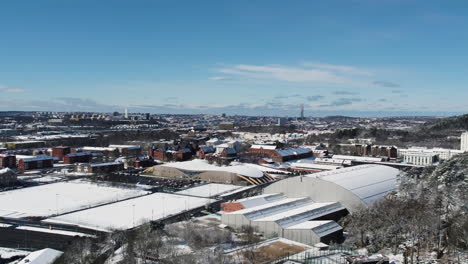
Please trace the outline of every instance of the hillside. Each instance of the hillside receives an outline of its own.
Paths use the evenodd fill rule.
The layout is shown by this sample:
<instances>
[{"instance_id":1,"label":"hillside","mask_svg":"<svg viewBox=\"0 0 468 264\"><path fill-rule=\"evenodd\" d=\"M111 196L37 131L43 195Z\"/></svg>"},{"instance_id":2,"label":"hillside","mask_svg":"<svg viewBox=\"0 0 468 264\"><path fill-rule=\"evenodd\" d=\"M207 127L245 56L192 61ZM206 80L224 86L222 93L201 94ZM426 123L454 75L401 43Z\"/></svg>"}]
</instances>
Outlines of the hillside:
<instances>
[{"instance_id":1,"label":"hillside","mask_svg":"<svg viewBox=\"0 0 468 264\"><path fill-rule=\"evenodd\" d=\"M435 131L452 130L468 130L468 114L465 114L465 115L443 118L427 122L421 126L422 131L423 130Z\"/></svg>"},{"instance_id":2,"label":"hillside","mask_svg":"<svg viewBox=\"0 0 468 264\"><path fill-rule=\"evenodd\" d=\"M372 252L378 252L385 249L390 248L394 254L402 254L413 262L413 258L429 260L435 258L449 262L459 259L465 259L468 254L468 208L466 202L468 198L468 153L464 153L433 167L412 169L401 173L399 181L399 188L397 193L380 202L353 214L350 218L350 224L347 226L350 236L346 242L359 247L365 247Z\"/></svg>"}]
</instances>

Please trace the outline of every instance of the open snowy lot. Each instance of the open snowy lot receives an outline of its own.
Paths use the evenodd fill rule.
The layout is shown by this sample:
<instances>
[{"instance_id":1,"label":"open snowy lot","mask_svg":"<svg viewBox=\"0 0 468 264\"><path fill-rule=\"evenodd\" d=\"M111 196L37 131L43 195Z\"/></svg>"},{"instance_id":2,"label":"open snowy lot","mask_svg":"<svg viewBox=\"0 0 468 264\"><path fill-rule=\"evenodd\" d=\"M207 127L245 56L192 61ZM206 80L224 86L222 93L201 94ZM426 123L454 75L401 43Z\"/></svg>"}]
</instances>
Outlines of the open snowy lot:
<instances>
[{"instance_id":1,"label":"open snowy lot","mask_svg":"<svg viewBox=\"0 0 468 264\"><path fill-rule=\"evenodd\" d=\"M167 193L154 193L154 194L127 200L94 208L47 219L42 222L49 223L61 223L72 224L97 230L110 231L117 229L122 230L131 228L152 220L160 219L171 215L175 215L187 210L189 210L207 205L215 201L211 199Z\"/></svg>"},{"instance_id":2,"label":"open snowy lot","mask_svg":"<svg viewBox=\"0 0 468 264\"><path fill-rule=\"evenodd\" d=\"M201 197L210 198L242 188L242 186L231 185L229 184L224 184L211 183L199 186L198 186L181 191L177 192L179 194L183 194L197 196Z\"/></svg>"},{"instance_id":3,"label":"open snowy lot","mask_svg":"<svg viewBox=\"0 0 468 264\"><path fill-rule=\"evenodd\" d=\"M0 217L20 218L29 217L48 217L53 215L65 213L123 199L144 195L150 192L128 188L113 186L108 184L94 183L83 180L74 180L76 181L62 182L4 192L0 192Z\"/></svg>"}]
</instances>

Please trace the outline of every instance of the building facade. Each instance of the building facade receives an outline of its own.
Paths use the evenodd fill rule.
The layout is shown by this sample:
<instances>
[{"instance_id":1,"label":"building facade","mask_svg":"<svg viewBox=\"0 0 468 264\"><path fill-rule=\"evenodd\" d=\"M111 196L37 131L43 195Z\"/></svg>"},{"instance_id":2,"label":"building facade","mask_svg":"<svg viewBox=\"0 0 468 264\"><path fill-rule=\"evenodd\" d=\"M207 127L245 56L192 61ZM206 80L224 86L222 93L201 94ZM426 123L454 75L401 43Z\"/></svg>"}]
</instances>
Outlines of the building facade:
<instances>
[{"instance_id":1,"label":"building facade","mask_svg":"<svg viewBox=\"0 0 468 264\"><path fill-rule=\"evenodd\" d=\"M415 152L417 153L405 153L403 157L403 161L410 164L425 166L429 166L434 164L434 163L438 161L438 156L434 154L419 152Z\"/></svg>"},{"instance_id":2,"label":"building facade","mask_svg":"<svg viewBox=\"0 0 468 264\"><path fill-rule=\"evenodd\" d=\"M70 147L63 146L59 146L57 147L52 148L52 157L56 157L57 158L61 161L63 161L65 156L66 155L72 152Z\"/></svg>"},{"instance_id":3,"label":"building facade","mask_svg":"<svg viewBox=\"0 0 468 264\"><path fill-rule=\"evenodd\" d=\"M4 154L6 155L0 155L0 169L7 168L13 169L17 167L16 160L16 156L14 155L8 155Z\"/></svg>"},{"instance_id":4,"label":"building facade","mask_svg":"<svg viewBox=\"0 0 468 264\"><path fill-rule=\"evenodd\" d=\"M465 152L468 151L468 132L464 132L463 134L462 132L461 139L461 151Z\"/></svg>"},{"instance_id":5,"label":"building facade","mask_svg":"<svg viewBox=\"0 0 468 264\"><path fill-rule=\"evenodd\" d=\"M53 157L51 157L47 155L39 155L35 157L19 159L18 162L17 166L19 171L24 171L28 170L39 169L52 168L54 160Z\"/></svg>"},{"instance_id":6,"label":"building facade","mask_svg":"<svg viewBox=\"0 0 468 264\"><path fill-rule=\"evenodd\" d=\"M83 163L87 163L91 162L93 156L91 152L82 152L78 153L71 153L64 156L63 160L65 164Z\"/></svg>"}]
</instances>

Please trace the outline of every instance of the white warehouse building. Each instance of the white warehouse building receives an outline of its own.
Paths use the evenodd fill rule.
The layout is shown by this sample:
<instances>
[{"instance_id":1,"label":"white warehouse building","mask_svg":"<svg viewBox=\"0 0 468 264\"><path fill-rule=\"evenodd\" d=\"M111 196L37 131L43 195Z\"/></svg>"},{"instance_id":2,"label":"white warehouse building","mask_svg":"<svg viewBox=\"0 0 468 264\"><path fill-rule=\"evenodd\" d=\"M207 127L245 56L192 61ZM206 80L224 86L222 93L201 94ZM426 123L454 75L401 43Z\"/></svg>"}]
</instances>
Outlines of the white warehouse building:
<instances>
[{"instance_id":1,"label":"white warehouse building","mask_svg":"<svg viewBox=\"0 0 468 264\"><path fill-rule=\"evenodd\" d=\"M293 240L310 245L321 242L328 243L332 241L340 241L342 237L342 228L336 222L349 212L351 213L363 206L367 206L382 199L389 193L396 189L397 177L399 170L381 165L362 165L354 167L288 178L274 183L265 188L263 195L247 198L229 203L223 204L222 223L235 228L240 228L246 225L253 226L268 237L277 236Z\"/></svg>"}]
</instances>

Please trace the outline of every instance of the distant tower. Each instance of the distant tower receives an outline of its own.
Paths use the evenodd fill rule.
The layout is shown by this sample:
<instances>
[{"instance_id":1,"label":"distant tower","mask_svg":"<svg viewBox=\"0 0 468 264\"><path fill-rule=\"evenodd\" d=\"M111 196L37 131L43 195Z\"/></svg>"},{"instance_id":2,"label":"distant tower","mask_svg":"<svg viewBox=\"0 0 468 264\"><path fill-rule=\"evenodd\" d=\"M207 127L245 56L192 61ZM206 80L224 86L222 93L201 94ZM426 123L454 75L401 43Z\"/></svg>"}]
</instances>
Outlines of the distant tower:
<instances>
[{"instance_id":1,"label":"distant tower","mask_svg":"<svg viewBox=\"0 0 468 264\"><path fill-rule=\"evenodd\" d=\"M304 117L304 106L302 103L300 109L301 109L300 113L300 117L303 121Z\"/></svg>"},{"instance_id":2,"label":"distant tower","mask_svg":"<svg viewBox=\"0 0 468 264\"><path fill-rule=\"evenodd\" d=\"M468 150L468 132L464 132L463 134L462 132L461 139L461 151L467 152Z\"/></svg>"},{"instance_id":3,"label":"distant tower","mask_svg":"<svg viewBox=\"0 0 468 264\"><path fill-rule=\"evenodd\" d=\"M128 110L126 107L125 110L124 115L125 119L128 119Z\"/></svg>"}]
</instances>

